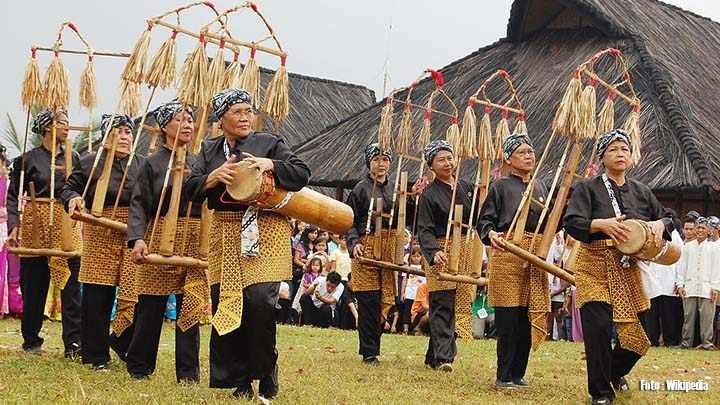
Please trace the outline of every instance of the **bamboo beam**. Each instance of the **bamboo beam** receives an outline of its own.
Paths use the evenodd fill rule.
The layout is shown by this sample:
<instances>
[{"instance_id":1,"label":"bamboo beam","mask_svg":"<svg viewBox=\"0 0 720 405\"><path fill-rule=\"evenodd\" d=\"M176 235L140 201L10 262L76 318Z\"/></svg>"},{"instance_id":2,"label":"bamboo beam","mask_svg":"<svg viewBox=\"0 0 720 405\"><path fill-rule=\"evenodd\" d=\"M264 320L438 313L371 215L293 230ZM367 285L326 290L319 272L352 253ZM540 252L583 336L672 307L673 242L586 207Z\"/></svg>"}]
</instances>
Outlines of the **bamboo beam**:
<instances>
[{"instance_id":1,"label":"bamboo beam","mask_svg":"<svg viewBox=\"0 0 720 405\"><path fill-rule=\"evenodd\" d=\"M464 283L469 284L474 284L481 287L488 284L488 279L483 277L477 278L465 275L456 275L443 272L439 272L437 276L438 280L443 281L447 281Z\"/></svg>"},{"instance_id":2,"label":"bamboo beam","mask_svg":"<svg viewBox=\"0 0 720 405\"><path fill-rule=\"evenodd\" d=\"M194 258L190 257L184 257L175 255L171 256L164 256L157 254L148 254L143 260L143 264L161 265L174 266L208 268L208 263L207 261Z\"/></svg>"},{"instance_id":3,"label":"bamboo beam","mask_svg":"<svg viewBox=\"0 0 720 405\"><path fill-rule=\"evenodd\" d=\"M523 111L519 109L506 106L486 101L485 101L474 96L470 98L471 102L472 102L483 105L502 110L505 110L519 115L520 114L524 114L524 111Z\"/></svg>"},{"instance_id":4,"label":"bamboo beam","mask_svg":"<svg viewBox=\"0 0 720 405\"><path fill-rule=\"evenodd\" d=\"M535 255L526 251L518 246L503 240L501 243L502 248L512 253L540 269L556 276L574 285L575 285L575 277L568 272L553 264L549 263Z\"/></svg>"},{"instance_id":5,"label":"bamboo beam","mask_svg":"<svg viewBox=\"0 0 720 405\"><path fill-rule=\"evenodd\" d=\"M8 247L8 251L13 254L20 256L42 256L71 257L80 257L80 251L71 251L67 252L59 249L37 248L13 247Z\"/></svg>"},{"instance_id":6,"label":"bamboo beam","mask_svg":"<svg viewBox=\"0 0 720 405\"><path fill-rule=\"evenodd\" d=\"M120 52L98 51L92 51L93 56L103 56L116 57L129 58L131 53ZM57 52L62 53L83 55L87 55L89 51L71 50L62 48L57 50ZM55 52L56 50L53 48L48 47L34 46L34 50L35 49L43 51Z\"/></svg>"},{"instance_id":7,"label":"bamboo beam","mask_svg":"<svg viewBox=\"0 0 720 405\"><path fill-rule=\"evenodd\" d=\"M72 219L93 225L111 229L126 234L127 232L127 224L116 220L111 220L107 218L95 216L84 212L74 211L71 216Z\"/></svg>"}]
</instances>

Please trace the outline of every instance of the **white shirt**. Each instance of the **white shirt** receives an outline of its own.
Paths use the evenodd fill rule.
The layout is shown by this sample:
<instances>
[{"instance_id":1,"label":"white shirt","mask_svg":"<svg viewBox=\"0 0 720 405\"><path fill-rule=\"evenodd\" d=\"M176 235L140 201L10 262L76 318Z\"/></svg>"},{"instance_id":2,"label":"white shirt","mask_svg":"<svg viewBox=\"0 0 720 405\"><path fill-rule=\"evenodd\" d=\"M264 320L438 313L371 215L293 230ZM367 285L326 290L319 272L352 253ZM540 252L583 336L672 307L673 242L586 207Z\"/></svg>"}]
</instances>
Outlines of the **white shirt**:
<instances>
[{"instance_id":1,"label":"white shirt","mask_svg":"<svg viewBox=\"0 0 720 405\"><path fill-rule=\"evenodd\" d=\"M679 273L680 277L680 285L684 286L687 297L700 297L710 299L711 293L713 289L720 290L720 248L716 243L706 240L701 243L695 240L684 245L680 265Z\"/></svg>"},{"instance_id":2,"label":"white shirt","mask_svg":"<svg viewBox=\"0 0 720 405\"><path fill-rule=\"evenodd\" d=\"M416 296L417 292L418 286L424 282L425 282L425 277L412 274L408 274L408 280L405 291L405 299L409 299L414 300ZM411 268L421 269L422 266L418 265L410 265Z\"/></svg>"},{"instance_id":3,"label":"white shirt","mask_svg":"<svg viewBox=\"0 0 720 405\"><path fill-rule=\"evenodd\" d=\"M329 304L334 311L336 304L339 300L344 290L343 284L338 284L336 288L331 295L327 290L327 280L325 276L319 276L314 283L318 284L316 285L315 291L325 298L331 296L335 299L335 303ZM324 303L317 298L314 293L311 296L314 305L319 309Z\"/></svg>"},{"instance_id":4,"label":"white shirt","mask_svg":"<svg viewBox=\"0 0 720 405\"><path fill-rule=\"evenodd\" d=\"M652 299L662 295L671 296L676 296L675 290L676 286L681 284L679 277L680 264L682 260L682 256L674 265L663 265L651 262L646 265L640 265L642 279L645 291L649 298ZM671 234L672 242L681 246L683 243L680 234L675 229Z\"/></svg>"}]
</instances>

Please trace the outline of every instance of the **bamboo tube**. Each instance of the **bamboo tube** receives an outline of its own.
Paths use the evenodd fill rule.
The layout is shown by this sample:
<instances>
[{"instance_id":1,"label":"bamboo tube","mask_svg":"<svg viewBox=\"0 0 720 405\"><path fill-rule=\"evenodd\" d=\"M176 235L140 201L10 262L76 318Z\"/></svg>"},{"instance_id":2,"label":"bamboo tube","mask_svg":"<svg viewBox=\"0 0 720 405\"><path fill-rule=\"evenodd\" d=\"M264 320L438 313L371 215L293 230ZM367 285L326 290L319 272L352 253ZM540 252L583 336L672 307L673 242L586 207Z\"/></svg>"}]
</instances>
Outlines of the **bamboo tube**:
<instances>
[{"instance_id":1,"label":"bamboo tube","mask_svg":"<svg viewBox=\"0 0 720 405\"><path fill-rule=\"evenodd\" d=\"M198 121L196 122L197 130L193 138L191 145L191 150L193 154L198 154L200 150L201 145L207 131L207 122L208 116L210 109L210 103L201 109L198 115Z\"/></svg>"},{"instance_id":2,"label":"bamboo tube","mask_svg":"<svg viewBox=\"0 0 720 405\"><path fill-rule=\"evenodd\" d=\"M212 217L207 205L207 200L205 200L202 205L201 217L199 233L199 243L198 252L201 259L207 259L209 255L209 236L211 225Z\"/></svg>"},{"instance_id":3,"label":"bamboo tube","mask_svg":"<svg viewBox=\"0 0 720 405\"><path fill-rule=\"evenodd\" d=\"M122 233L127 233L127 224L120 221L114 220L109 219L101 216L94 216L94 215L78 211L74 211L70 217L75 220L76 220L93 225L115 230Z\"/></svg>"},{"instance_id":4,"label":"bamboo tube","mask_svg":"<svg viewBox=\"0 0 720 405\"><path fill-rule=\"evenodd\" d=\"M389 225L391 229L394 226L395 208L397 197L400 191L399 186L400 181L401 169L403 159L403 155L400 155L396 172L393 194L392 203L390 210L390 220Z\"/></svg>"},{"instance_id":5,"label":"bamboo tube","mask_svg":"<svg viewBox=\"0 0 720 405\"><path fill-rule=\"evenodd\" d=\"M464 283L469 284L474 284L481 287L488 284L488 279L480 277L481 278L475 278L470 276L462 275L458 275L441 272L437 274L437 279L441 281L447 281Z\"/></svg>"},{"instance_id":6,"label":"bamboo tube","mask_svg":"<svg viewBox=\"0 0 720 405\"><path fill-rule=\"evenodd\" d=\"M73 251L73 222L69 215L64 212L62 216L61 229L61 247L63 251ZM65 142L64 164L65 166L65 176L66 182L73 170L72 156L72 143L69 137L66 137Z\"/></svg>"},{"instance_id":7,"label":"bamboo tube","mask_svg":"<svg viewBox=\"0 0 720 405\"><path fill-rule=\"evenodd\" d=\"M397 272L402 272L406 273L425 277L426 273L422 270L418 270L409 266L400 265L381 261L363 257L354 257L360 263L373 268L385 270L389 270Z\"/></svg>"},{"instance_id":8,"label":"bamboo tube","mask_svg":"<svg viewBox=\"0 0 720 405\"><path fill-rule=\"evenodd\" d=\"M460 204L454 204L454 219L452 224L453 228L451 238L451 244L449 254L448 266L450 274L457 274L459 270L462 238L462 226L464 207ZM450 202L453 204L454 200Z\"/></svg>"},{"instance_id":9,"label":"bamboo tube","mask_svg":"<svg viewBox=\"0 0 720 405\"><path fill-rule=\"evenodd\" d=\"M474 235L472 238L472 251L471 264L472 268L476 270L477 274L481 274L484 253L485 247L481 240L480 236L474 228L469 231Z\"/></svg>"},{"instance_id":10,"label":"bamboo tube","mask_svg":"<svg viewBox=\"0 0 720 405\"><path fill-rule=\"evenodd\" d=\"M533 254L528 252L517 246L507 241L502 241L501 244L502 248L519 257L527 261L533 265L570 283L575 286L575 277L566 271L552 264L548 263L543 259ZM552 235L554 238L554 233Z\"/></svg>"},{"instance_id":11,"label":"bamboo tube","mask_svg":"<svg viewBox=\"0 0 720 405\"><path fill-rule=\"evenodd\" d=\"M141 261L145 264L189 267L195 267L207 269L208 265L207 261L190 257L184 257L173 255L169 256L165 256L157 254L149 254Z\"/></svg>"},{"instance_id":12,"label":"bamboo tube","mask_svg":"<svg viewBox=\"0 0 720 405\"><path fill-rule=\"evenodd\" d=\"M535 188L535 183L533 182L526 186L527 199L525 204L520 207L520 214L517 221L512 237L513 242L517 244L523 239L530 207L532 203L533 196Z\"/></svg>"},{"instance_id":13,"label":"bamboo tube","mask_svg":"<svg viewBox=\"0 0 720 405\"><path fill-rule=\"evenodd\" d=\"M97 180L91 208L91 214L98 217L102 216L105 203L105 199L107 192L118 142L119 137L116 132L113 137L109 151L106 145L103 149L98 151L98 153L105 153L105 159L102 172ZM93 182L92 178L88 178L88 182ZM112 128L112 121L110 121L110 125Z\"/></svg>"},{"instance_id":14,"label":"bamboo tube","mask_svg":"<svg viewBox=\"0 0 720 405\"><path fill-rule=\"evenodd\" d=\"M377 198L375 216L375 234L373 250L373 254L376 259L380 260L382 256L382 249L383 245L382 240L382 233L383 211L383 197Z\"/></svg>"},{"instance_id":15,"label":"bamboo tube","mask_svg":"<svg viewBox=\"0 0 720 405\"><path fill-rule=\"evenodd\" d=\"M79 257L81 252L77 251L65 251L57 249L39 248L11 247L7 247L9 252L18 256L45 256L64 257L68 258L73 257Z\"/></svg>"},{"instance_id":16,"label":"bamboo tube","mask_svg":"<svg viewBox=\"0 0 720 405\"><path fill-rule=\"evenodd\" d=\"M159 253L163 256L169 257L173 255L180 201L182 194L182 185L184 173L186 156L186 146L177 146L176 152L177 156L174 163L172 187L168 210L164 218L163 227L160 240ZM158 210L161 210L159 205Z\"/></svg>"},{"instance_id":17,"label":"bamboo tube","mask_svg":"<svg viewBox=\"0 0 720 405\"><path fill-rule=\"evenodd\" d=\"M54 224L54 214L55 192L55 174L56 170L57 138L57 126L55 117L53 117L52 128L51 132L52 136L50 172L50 196L49 217L48 224L51 229Z\"/></svg>"},{"instance_id":18,"label":"bamboo tube","mask_svg":"<svg viewBox=\"0 0 720 405\"><path fill-rule=\"evenodd\" d=\"M407 193L407 172L403 170L400 174L398 206L397 225L395 251L395 263L404 263L405 244L406 230L405 232L406 224L406 215Z\"/></svg>"},{"instance_id":19,"label":"bamboo tube","mask_svg":"<svg viewBox=\"0 0 720 405\"><path fill-rule=\"evenodd\" d=\"M40 248L40 233L42 226L41 219L39 215L39 209L36 198L36 193L34 183L32 180L29 184L30 205L33 209L33 217L31 241L31 248Z\"/></svg>"},{"instance_id":20,"label":"bamboo tube","mask_svg":"<svg viewBox=\"0 0 720 405\"><path fill-rule=\"evenodd\" d=\"M449 244L450 236L451 227L453 223L455 203L459 176L462 162L462 158L458 158L457 166L454 181L454 185L452 188L451 198L447 224L446 234L445 238L446 242L444 250L447 254Z\"/></svg>"}]
</instances>

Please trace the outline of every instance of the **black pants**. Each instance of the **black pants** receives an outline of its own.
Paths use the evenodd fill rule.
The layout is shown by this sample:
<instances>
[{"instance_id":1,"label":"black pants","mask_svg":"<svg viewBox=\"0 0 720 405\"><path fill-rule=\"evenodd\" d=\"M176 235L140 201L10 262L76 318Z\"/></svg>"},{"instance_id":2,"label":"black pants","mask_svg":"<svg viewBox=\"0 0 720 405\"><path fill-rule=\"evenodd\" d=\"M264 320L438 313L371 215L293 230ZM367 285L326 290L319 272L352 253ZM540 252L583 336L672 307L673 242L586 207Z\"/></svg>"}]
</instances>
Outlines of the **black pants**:
<instances>
[{"instance_id":1,"label":"black pants","mask_svg":"<svg viewBox=\"0 0 720 405\"><path fill-rule=\"evenodd\" d=\"M302 310L303 324L310 325L322 328L327 328L331 325L333 318L333 311L331 306L323 303L320 308L316 306L309 295L303 295L300 299L300 303Z\"/></svg>"},{"instance_id":2,"label":"black pants","mask_svg":"<svg viewBox=\"0 0 720 405\"><path fill-rule=\"evenodd\" d=\"M44 341L39 335L44 319L44 308L51 278L48 263L48 257L41 257L20 258L20 283L23 300L23 317L21 323L24 349L40 346ZM61 292L62 318L62 340L67 351L72 343L81 344L81 306L80 287L78 281L80 258L69 258L68 263L71 274L65 287Z\"/></svg>"},{"instance_id":3,"label":"black pants","mask_svg":"<svg viewBox=\"0 0 720 405\"><path fill-rule=\"evenodd\" d=\"M143 375L151 375L155 370L158 351L168 296L140 295L135 308L135 326L133 336L127 354L127 369L130 374ZM199 382L200 367L199 362L200 335L199 325L195 325L184 332L175 324L175 368L177 381L190 381ZM180 319L182 308L183 294L176 294L177 316Z\"/></svg>"},{"instance_id":4,"label":"black pants","mask_svg":"<svg viewBox=\"0 0 720 405\"><path fill-rule=\"evenodd\" d=\"M682 299L676 296L661 295L652 299L650 310L646 311L644 325L646 333L650 341L653 346L659 346L660 342L660 336L662 336L664 346L675 346L681 344L681 334L684 317Z\"/></svg>"},{"instance_id":5,"label":"black pants","mask_svg":"<svg viewBox=\"0 0 720 405\"><path fill-rule=\"evenodd\" d=\"M82 304L82 362L85 364L96 364L110 362L110 355L109 351L110 339L109 333L110 325L110 319L114 302L116 287L96 284L83 283Z\"/></svg>"},{"instance_id":6,"label":"black pants","mask_svg":"<svg viewBox=\"0 0 720 405\"><path fill-rule=\"evenodd\" d=\"M377 291L355 291L354 294L358 304L358 325L359 347L359 354L366 358L379 356L382 330L380 323L381 321L381 293L378 289Z\"/></svg>"},{"instance_id":7,"label":"black pants","mask_svg":"<svg viewBox=\"0 0 720 405\"><path fill-rule=\"evenodd\" d=\"M531 333L527 307L495 307L495 325L497 337L497 371L496 378L503 382L507 382L520 379L524 377L527 367L531 344Z\"/></svg>"},{"instance_id":8,"label":"black pants","mask_svg":"<svg viewBox=\"0 0 720 405\"><path fill-rule=\"evenodd\" d=\"M243 299L242 322L239 328L221 337L213 327L210 339L210 388L234 388L247 385L253 380L276 376L277 372L276 328L275 307L278 300L279 282L268 282L251 285L243 289ZM212 309L215 314L219 303L220 285L214 285L211 289Z\"/></svg>"},{"instance_id":9,"label":"black pants","mask_svg":"<svg viewBox=\"0 0 720 405\"><path fill-rule=\"evenodd\" d=\"M580 310L584 339L588 377L588 388L590 395L594 398L603 397L614 398L614 391L610 381L617 381L629 373L641 356L634 352L621 348L619 343L612 349L611 344L611 338L613 329L612 308L608 303L593 301L583 305Z\"/></svg>"},{"instance_id":10,"label":"black pants","mask_svg":"<svg viewBox=\"0 0 720 405\"><path fill-rule=\"evenodd\" d=\"M441 291L434 291L429 293L430 307L429 321L430 333L430 337L424 363L434 368L445 363L452 363L457 353L456 342L455 319L455 290L445 290Z\"/></svg>"}]
</instances>

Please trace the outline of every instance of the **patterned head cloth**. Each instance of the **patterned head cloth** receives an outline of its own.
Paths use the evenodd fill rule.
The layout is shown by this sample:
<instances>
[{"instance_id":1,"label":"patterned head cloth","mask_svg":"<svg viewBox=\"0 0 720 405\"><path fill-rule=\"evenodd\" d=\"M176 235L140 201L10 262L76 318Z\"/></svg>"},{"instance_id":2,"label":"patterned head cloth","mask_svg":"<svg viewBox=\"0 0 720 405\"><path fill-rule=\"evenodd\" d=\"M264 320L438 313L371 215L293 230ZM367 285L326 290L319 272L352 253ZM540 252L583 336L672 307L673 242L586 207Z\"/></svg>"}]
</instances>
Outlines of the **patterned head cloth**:
<instances>
[{"instance_id":1,"label":"patterned head cloth","mask_svg":"<svg viewBox=\"0 0 720 405\"><path fill-rule=\"evenodd\" d=\"M627 133L621 129L615 129L601 136L598 141L597 151L597 155L598 159L602 159L603 156L609 145L616 141L621 141L625 143L629 148L632 148L631 140Z\"/></svg>"},{"instance_id":2,"label":"patterned head cloth","mask_svg":"<svg viewBox=\"0 0 720 405\"><path fill-rule=\"evenodd\" d=\"M101 129L104 134L108 129L108 127L110 124L112 129L117 128L123 126L127 126L132 132L134 129L134 124L131 117L127 115L123 114L114 114L114 119L112 114L103 114L101 120ZM112 126L110 123L112 117Z\"/></svg>"},{"instance_id":3,"label":"patterned head cloth","mask_svg":"<svg viewBox=\"0 0 720 405\"><path fill-rule=\"evenodd\" d=\"M439 139L431 142L425 147L423 153L426 162L430 167L432 164L432 162L437 153L443 150L449 151L450 153L454 153L453 148L451 144L445 140Z\"/></svg>"},{"instance_id":4,"label":"patterned head cloth","mask_svg":"<svg viewBox=\"0 0 720 405\"><path fill-rule=\"evenodd\" d=\"M714 216L710 216L707 220L708 220L708 225L717 229L720 229L720 220L718 217Z\"/></svg>"},{"instance_id":5,"label":"patterned head cloth","mask_svg":"<svg viewBox=\"0 0 720 405\"><path fill-rule=\"evenodd\" d=\"M172 101L165 103L157 107L152 113L155 117L157 123L161 129L165 128L170 121L181 111L183 103L179 102L177 99ZM186 106L186 111L194 120L195 118L194 111L190 106Z\"/></svg>"},{"instance_id":6,"label":"patterned head cloth","mask_svg":"<svg viewBox=\"0 0 720 405\"><path fill-rule=\"evenodd\" d=\"M229 88L221 91L214 96L211 101L213 111L217 119L220 119L229 109L233 105L240 103L252 104L252 97L246 90L238 88Z\"/></svg>"},{"instance_id":7,"label":"patterned head cloth","mask_svg":"<svg viewBox=\"0 0 720 405\"><path fill-rule=\"evenodd\" d=\"M33 121L31 129L33 133L40 135L44 135L46 129L52 122L54 118L54 114L51 110L47 109L36 115ZM60 114L65 114L67 113L61 109Z\"/></svg>"},{"instance_id":8,"label":"patterned head cloth","mask_svg":"<svg viewBox=\"0 0 720 405\"><path fill-rule=\"evenodd\" d=\"M391 154L387 151L381 151L378 143L373 143L368 145L365 149L365 162L368 169L370 168L370 163L372 159L381 154L388 157L392 161Z\"/></svg>"},{"instance_id":9,"label":"patterned head cloth","mask_svg":"<svg viewBox=\"0 0 720 405\"><path fill-rule=\"evenodd\" d=\"M695 222L695 224L699 226L703 226L708 227L709 223L709 222L708 218L704 217L700 216L702 217L697 218Z\"/></svg>"},{"instance_id":10,"label":"patterned head cloth","mask_svg":"<svg viewBox=\"0 0 720 405\"><path fill-rule=\"evenodd\" d=\"M512 154L523 144L527 144L532 147L533 147L530 137L526 134L511 134L506 139L503 144L503 156L505 160L509 159Z\"/></svg>"}]
</instances>

